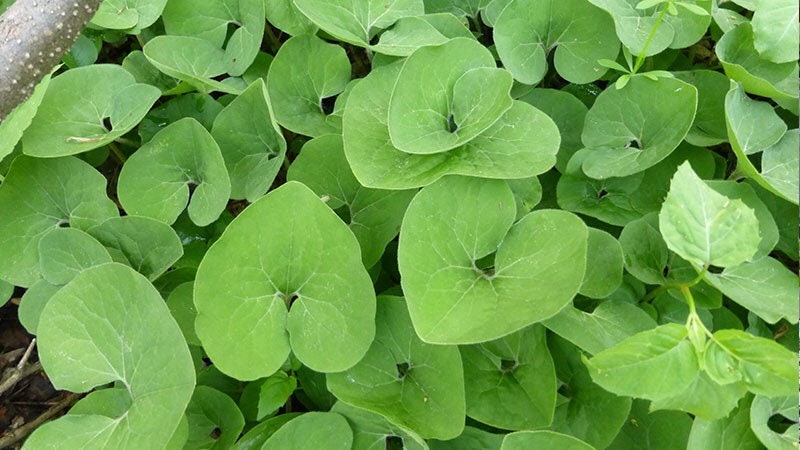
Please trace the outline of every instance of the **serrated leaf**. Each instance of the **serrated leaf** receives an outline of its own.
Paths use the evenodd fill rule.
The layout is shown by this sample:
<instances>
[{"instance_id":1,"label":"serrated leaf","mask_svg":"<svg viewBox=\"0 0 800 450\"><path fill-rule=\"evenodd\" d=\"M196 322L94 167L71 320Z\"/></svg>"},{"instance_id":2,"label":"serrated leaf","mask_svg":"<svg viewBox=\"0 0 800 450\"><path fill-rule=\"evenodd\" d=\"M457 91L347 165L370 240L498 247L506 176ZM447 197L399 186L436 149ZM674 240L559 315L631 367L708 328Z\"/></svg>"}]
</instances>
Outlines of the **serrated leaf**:
<instances>
[{"instance_id":1,"label":"serrated leaf","mask_svg":"<svg viewBox=\"0 0 800 450\"><path fill-rule=\"evenodd\" d=\"M547 72L549 53L555 49L552 61L558 74L569 82L583 84L598 80L606 71L598 59L615 60L619 50L619 41L612 29L612 20L604 11L587 2L576 0L538 2L533 0L513 0L495 20L493 36L500 59L517 81L526 84L538 84Z\"/></svg>"},{"instance_id":2,"label":"serrated leaf","mask_svg":"<svg viewBox=\"0 0 800 450\"><path fill-rule=\"evenodd\" d=\"M177 326L171 317L160 295L143 276L120 264L110 263L84 270L50 299L42 314L38 329L38 353L49 378L57 388L81 393L111 382L120 382L120 393L126 401L126 412L120 417L105 415L103 410L68 415L39 427L26 441L26 448L44 448L56 441L61 449L76 449L109 447L120 448L159 448L166 444L178 425L191 396L195 380L190 355Z\"/></svg>"},{"instance_id":3,"label":"serrated leaf","mask_svg":"<svg viewBox=\"0 0 800 450\"><path fill-rule=\"evenodd\" d=\"M373 338L375 306L374 293L369 276L362 265L357 241L345 224L308 188L297 182L289 182L252 204L229 224L222 237L210 248L199 267L195 289L195 305L198 312L195 329L207 353L221 371L242 380L251 380L270 375L281 368L291 349L299 360L316 371L338 372L353 366L366 352Z\"/></svg>"},{"instance_id":4,"label":"serrated leaf","mask_svg":"<svg viewBox=\"0 0 800 450\"><path fill-rule=\"evenodd\" d=\"M670 189L659 216L659 227L667 246L678 255L697 266L713 265L722 267L735 266L751 259L756 252L760 241L758 221L753 210L745 205L743 201L738 199L731 200L713 190L697 176L688 163L684 163L678 169L672 181Z\"/></svg>"},{"instance_id":5,"label":"serrated leaf","mask_svg":"<svg viewBox=\"0 0 800 450\"><path fill-rule=\"evenodd\" d=\"M578 290L585 271L587 228L576 216L562 211L550 210L534 211L512 226L516 216L513 195L505 182L462 177L447 177L426 188L416 196L407 210L401 230L398 251L398 262L402 284L417 334L426 342L470 344L495 339L553 315L566 306ZM496 252L493 262L484 267L479 260ZM462 202L460 198L470 198L470 203Z\"/></svg>"},{"instance_id":6,"label":"serrated leaf","mask_svg":"<svg viewBox=\"0 0 800 450\"><path fill-rule=\"evenodd\" d=\"M327 375L328 388L339 399L355 406L381 414L394 423L414 431L424 438L452 439L463 431L465 414L464 383L460 356L457 347L436 346L424 343L414 334L404 300L394 297L379 297L376 317L377 327L375 340L367 353L359 363L346 371Z\"/></svg>"}]
</instances>

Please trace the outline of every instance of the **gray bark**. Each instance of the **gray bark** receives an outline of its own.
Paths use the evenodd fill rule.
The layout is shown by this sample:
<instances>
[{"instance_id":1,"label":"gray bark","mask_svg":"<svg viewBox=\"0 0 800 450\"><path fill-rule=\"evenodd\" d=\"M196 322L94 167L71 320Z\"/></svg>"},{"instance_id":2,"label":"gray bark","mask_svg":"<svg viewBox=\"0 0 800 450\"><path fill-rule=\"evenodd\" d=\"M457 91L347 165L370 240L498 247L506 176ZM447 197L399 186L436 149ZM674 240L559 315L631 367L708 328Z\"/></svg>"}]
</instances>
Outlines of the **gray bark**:
<instances>
[{"instance_id":1,"label":"gray bark","mask_svg":"<svg viewBox=\"0 0 800 450\"><path fill-rule=\"evenodd\" d=\"M18 105L26 100L32 93L35 86L55 66L74 43L99 6L102 0L16 0L0 18L0 123Z\"/></svg>"}]
</instances>

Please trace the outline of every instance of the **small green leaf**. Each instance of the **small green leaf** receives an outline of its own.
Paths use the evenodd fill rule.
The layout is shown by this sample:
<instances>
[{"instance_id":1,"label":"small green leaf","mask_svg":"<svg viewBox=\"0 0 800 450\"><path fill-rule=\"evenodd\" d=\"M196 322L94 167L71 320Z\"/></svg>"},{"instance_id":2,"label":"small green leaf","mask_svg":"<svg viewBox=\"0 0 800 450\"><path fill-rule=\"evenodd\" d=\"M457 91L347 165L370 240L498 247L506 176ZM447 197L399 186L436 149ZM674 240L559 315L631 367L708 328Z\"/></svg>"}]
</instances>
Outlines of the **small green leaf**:
<instances>
[{"instance_id":1,"label":"small green leaf","mask_svg":"<svg viewBox=\"0 0 800 450\"><path fill-rule=\"evenodd\" d=\"M83 270L100 264L112 262L111 257L105 247L90 235L78 229L70 228L56 228L44 235L38 244L40 267L43 278L48 282L55 285L62 285L67 283Z\"/></svg>"},{"instance_id":2,"label":"small green leaf","mask_svg":"<svg viewBox=\"0 0 800 450\"><path fill-rule=\"evenodd\" d=\"M457 18L450 14L426 14L428 15L402 17L389 28L381 33L378 43L369 47L372 51L387 55L407 57L420 47L440 45L446 43L449 39L459 37L474 38L471 33Z\"/></svg>"},{"instance_id":3,"label":"small green leaf","mask_svg":"<svg viewBox=\"0 0 800 450\"><path fill-rule=\"evenodd\" d=\"M167 3L167 0L136 0L132 1L124 0L106 0L101 3L99 8L91 20L92 24L106 29L123 30L130 34L140 34L142 29L149 27L158 19Z\"/></svg>"},{"instance_id":4,"label":"small green leaf","mask_svg":"<svg viewBox=\"0 0 800 450\"><path fill-rule=\"evenodd\" d=\"M217 91L239 95L240 91L236 86L218 81L214 79L226 73L227 68L225 52L207 40L198 37L188 36L163 35L155 37L147 42L142 49L144 54L150 63L163 73L177 79L184 81L202 93Z\"/></svg>"},{"instance_id":5,"label":"small green leaf","mask_svg":"<svg viewBox=\"0 0 800 450\"><path fill-rule=\"evenodd\" d=\"M233 448L235 450L260 450L266 441L285 424L301 415L301 413L293 412L278 415L267 419L252 428L243 436L238 440Z\"/></svg>"},{"instance_id":6,"label":"small green leaf","mask_svg":"<svg viewBox=\"0 0 800 450\"><path fill-rule=\"evenodd\" d=\"M750 412L751 427L754 434L767 448L777 450L791 450L795 448L799 439L798 432L798 416L795 395L783 397L769 398L759 395L754 398ZM776 415L792 423L781 433L773 430L768 423L772 421Z\"/></svg>"},{"instance_id":7,"label":"small green leaf","mask_svg":"<svg viewBox=\"0 0 800 450\"><path fill-rule=\"evenodd\" d=\"M198 312L195 329L207 353L220 370L241 380L252 380L271 375L280 368L292 350L302 363L317 371L338 372L350 368L363 357L374 337L375 296L370 278L362 264L357 241L345 224L308 188L297 182L289 182L253 203L230 223L222 237L210 248L198 269L194 300Z\"/></svg>"},{"instance_id":8,"label":"small green leaf","mask_svg":"<svg viewBox=\"0 0 800 450\"><path fill-rule=\"evenodd\" d=\"M593 228L589 228L587 255L587 261L593 262L587 265L582 284L579 290L580 294L590 298L602 299L606 297L616 290L622 283L623 269L623 256L622 249L618 241L609 233Z\"/></svg>"},{"instance_id":9,"label":"small green leaf","mask_svg":"<svg viewBox=\"0 0 800 450\"><path fill-rule=\"evenodd\" d=\"M710 16L710 13L705 9L695 4L690 3L682 1L676 1L675 4L689 11L694 14L701 16Z\"/></svg>"},{"instance_id":10,"label":"small green leaf","mask_svg":"<svg viewBox=\"0 0 800 450\"><path fill-rule=\"evenodd\" d=\"M153 86L137 83L132 75L120 66L108 64L97 64L70 70L52 79L42 100L36 116L23 135L23 152L29 155L49 158L77 154L101 147L120 137L135 127L162 93Z\"/></svg>"},{"instance_id":11,"label":"small green leaf","mask_svg":"<svg viewBox=\"0 0 800 450\"><path fill-rule=\"evenodd\" d=\"M567 305L579 288L585 268L588 229L576 216L562 211L552 210L534 211L512 226L516 214L514 196L504 181L459 177L447 177L426 188L416 196L407 210L401 230L398 251L398 262L402 284L417 333L425 342L470 344L495 339L552 316ZM483 264L484 258L496 254L491 261Z\"/></svg>"},{"instance_id":12,"label":"small green leaf","mask_svg":"<svg viewBox=\"0 0 800 450\"><path fill-rule=\"evenodd\" d=\"M230 192L230 182L220 150L210 133L198 122L190 117L173 123L164 128L130 157L122 168L118 183L118 193L121 204L129 214L150 217L172 225L188 203L188 213L193 222L200 226L205 226L217 220L227 204Z\"/></svg>"},{"instance_id":13,"label":"small green leaf","mask_svg":"<svg viewBox=\"0 0 800 450\"><path fill-rule=\"evenodd\" d=\"M693 85L698 91L698 106L694 121L685 139L690 144L702 147L712 146L727 141L727 133L724 110L725 99L730 83L727 77L723 73L707 70L692 70L694 71L678 72L674 73L675 77Z\"/></svg>"},{"instance_id":14,"label":"small green leaf","mask_svg":"<svg viewBox=\"0 0 800 450\"><path fill-rule=\"evenodd\" d=\"M619 52L619 41L613 32L611 19L605 12L590 3L579 0L540 1L530 0L513 0L495 20L493 36L500 59L518 82L526 84L538 84L548 70L548 54L554 50L551 62L560 76L572 83L585 84L599 79L606 71L598 59L614 60Z\"/></svg>"},{"instance_id":15,"label":"small green leaf","mask_svg":"<svg viewBox=\"0 0 800 450\"><path fill-rule=\"evenodd\" d=\"M352 450L384 450L389 448L389 438L400 438L403 443L403 450L428 450L427 442L414 432L406 428L394 424L382 415L341 402L337 402L330 411L345 417L353 431L353 445Z\"/></svg>"},{"instance_id":16,"label":"small green leaf","mask_svg":"<svg viewBox=\"0 0 800 450\"><path fill-rule=\"evenodd\" d=\"M697 266L713 265L722 267L735 266L751 259L756 252L760 241L758 221L753 210L745 205L743 201L738 199L731 200L713 190L697 176L688 163L684 163L679 168L672 180L671 187L659 216L659 227L667 246L678 255Z\"/></svg>"},{"instance_id":17,"label":"small green leaf","mask_svg":"<svg viewBox=\"0 0 800 450\"><path fill-rule=\"evenodd\" d=\"M292 0L265 0L265 11L267 19L272 25L292 36L304 34L315 34L318 27L299 11Z\"/></svg>"},{"instance_id":18,"label":"small green leaf","mask_svg":"<svg viewBox=\"0 0 800 450\"><path fill-rule=\"evenodd\" d=\"M603 388L619 395L656 400L673 396L688 388L698 373L698 362L693 348L687 337L687 327L675 324L665 324L654 329L642 332L624 340L615 346L599 353L590 359L583 358L593 380ZM670 383L663 383L665 377L671 379Z\"/></svg>"},{"instance_id":19,"label":"small green leaf","mask_svg":"<svg viewBox=\"0 0 800 450\"><path fill-rule=\"evenodd\" d=\"M750 391L758 395L773 397L795 395L797 388L797 355L771 340L755 336L746 332L737 330L720 330L715 333L708 343L705 353L705 367L710 377L719 384L726 384L738 381L744 381Z\"/></svg>"},{"instance_id":20,"label":"small green leaf","mask_svg":"<svg viewBox=\"0 0 800 450\"><path fill-rule=\"evenodd\" d=\"M595 450L594 447L572 436L551 431L518 431L505 436L500 450L525 450L537 448L550 448L562 450Z\"/></svg>"},{"instance_id":21,"label":"small green leaf","mask_svg":"<svg viewBox=\"0 0 800 450\"><path fill-rule=\"evenodd\" d=\"M189 428L188 440L184 448L219 450L230 448L237 439L245 424L244 417L234 401L227 395L217 390L207 386L197 386L186 410Z\"/></svg>"},{"instance_id":22,"label":"small green leaf","mask_svg":"<svg viewBox=\"0 0 800 450\"><path fill-rule=\"evenodd\" d=\"M293 376L288 376L285 372L279 371L274 374L262 380L255 381L248 384L243 391L240 403L246 419L250 421L260 421L269 416L277 412L279 408L285 405L297 387L297 379Z\"/></svg>"},{"instance_id":23,"label":"small green leaf","mask_svg":"<svg viewBox=\"0 0 800 450\"><path fill-rule=\"evenodd\" d=\"M341 127L337 117L325 109L324 101L343 92L351 76L350 64L344 48L328 43L313 35L293 36L281 46L270 67L267 82L267 88L274 107L275 118L278 123L290 130L301 134L314 137L330 133L338 133Z\"/></svg>"},{"instance_id":24,"label":"small green leaf","mask_svg":"<svg viewBox=\"0 0 800 450\"><path fill-rule=\"evenodd\" d=\"M794 129L786 132L779 141L770 147L764 149L761 164L761 177L786 199L793 199L797 200L800 196L800 153L796 151L800 146L800 131Z\"/></svg>"},{"instance_id":25,"label":"small green leaf","mask_svg":"<svg viewBox=\"0 0 800 450\"><path fill-rule=\"evenodd\" d=\"M465 414L464 381L460 356L457 347L429 345L421 341L414 332L404 301L396 297L379 297L376 317L377 329L374 342L362 360L348 371L327 375L328 387L337 398L358 407L372 411L387 417L391 422L414 431L424 438L452 439L463 431Z\"/></svg>"},{"instance_id":26,"label":"small green leaf","mask_svg":"<svg viewBox=\"0 0 800 450\"><path fill-rule=\"evenodd\" d=\"M120 382L118 392L127 407L124 414L117 416L105 414L101 403L95 403L101 409L77 414L70 414L39 427L26 441L26 448L46 448L56 442L61 449L79 449L103 447L126 448L162 448L169 440L179 423L192 394L195 380L190 355L179 329L171 317L161 296L143 276L120 264L110 263L84 270L52 297L43 310L38 328L38 353L50 380L59 389L83 392L113 382ZM89 399L105 391L89 394Z\"/></svg>"},{"instance_id":27,"label":"small green leaf","mask_svg":"<svg viewBox=\"0 0 800 450\"><path fill-rule=\"evenodd\" d=\"M624 67L620 64L615 61L608 59L598 59L597 63L602 66L608 68L616 70L625 73L630 73L630 69Z\"/></svg>"},{"instance_id":28,"label":"small green leaf","mask_svg":"<svg viewBox=\"0 0 800 450\"><path fill-rule=\"evenodd\" d=\"M194 282L186 282L175 287L166 299L167 305L170 312L181 330L184 337L189 345L200 346L201 343L194 329L194 323L197 313L193 301L193 294Z\"/></svg>"},{"instance_id":29,"label":"small green leaf","mask_svg":"<svg viewBox=\"0 0 800 450\"><path fill-rule=\"evenodd\" d=\"M284 425L265 442L261 450L307 450L311 448L315 449L338 450L351 450L353 441L353 433L344 417L336 413L310 412L296 417Z\"/></svg>"}]
</instances>

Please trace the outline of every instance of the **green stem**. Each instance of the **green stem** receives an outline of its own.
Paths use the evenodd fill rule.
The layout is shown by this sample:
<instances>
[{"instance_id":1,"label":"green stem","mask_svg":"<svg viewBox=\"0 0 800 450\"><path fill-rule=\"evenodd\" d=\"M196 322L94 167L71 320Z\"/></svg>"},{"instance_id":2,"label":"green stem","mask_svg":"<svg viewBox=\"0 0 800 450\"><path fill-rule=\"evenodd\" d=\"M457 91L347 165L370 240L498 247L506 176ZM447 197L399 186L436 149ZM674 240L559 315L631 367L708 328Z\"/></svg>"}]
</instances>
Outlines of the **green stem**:
<instances>
[{"instance_id":1,"label":"green stem","mask_svg":"<svg viewBox=\"0 0 800 450\"><path fill-rule=\"evenodd\" d=\"M637 56L637 59L633 69L632 74L635 74L641 67L646 57L646 52L654 37L666 13L669 8L668 7L672 0L668 0L668 1L663 7L642 49Z\"/></svg>"},{"instance_id":2,"label":"green stem","mask_svg":"<svg viewBox=\"0 0 800 450\"><path fill-rule=\"evenodd\" d=\"M111 152L122 165L126 162L127 158L125 155L117 145L113 142L109 142L108 145L111 151Z\"/></svg>"},{"instance_id":3,"label":"green stem","mask_svg":"<svg viewBox=\"0 0 800 450\"><path fill-rule=\"evenodd\" d=\"M114 141L127 146L137 148L139 147L139 143L133 140L122 137L117 137Z\"/></svg>"}]
</instances>

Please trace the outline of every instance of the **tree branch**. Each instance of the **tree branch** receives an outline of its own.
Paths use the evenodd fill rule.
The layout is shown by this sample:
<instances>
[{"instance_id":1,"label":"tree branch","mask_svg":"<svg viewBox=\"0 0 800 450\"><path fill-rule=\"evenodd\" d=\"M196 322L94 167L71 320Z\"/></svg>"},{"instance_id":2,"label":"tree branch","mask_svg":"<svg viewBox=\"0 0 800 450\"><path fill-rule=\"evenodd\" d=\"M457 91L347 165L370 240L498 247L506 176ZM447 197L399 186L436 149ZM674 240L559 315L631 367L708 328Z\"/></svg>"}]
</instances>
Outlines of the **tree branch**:
<instances>
[{"instance_id":1,"label":"tree branch","mask_svg":"<svg viewBox=\"0 0 800 450\"><path fill-rule=\"evenodd\" d=\"M32 93L35 86L55 66L74 43L99 6L102 0L16 0L0 18L0 123L18 105L25 101Z\"/></svg>"}]
</instances>

